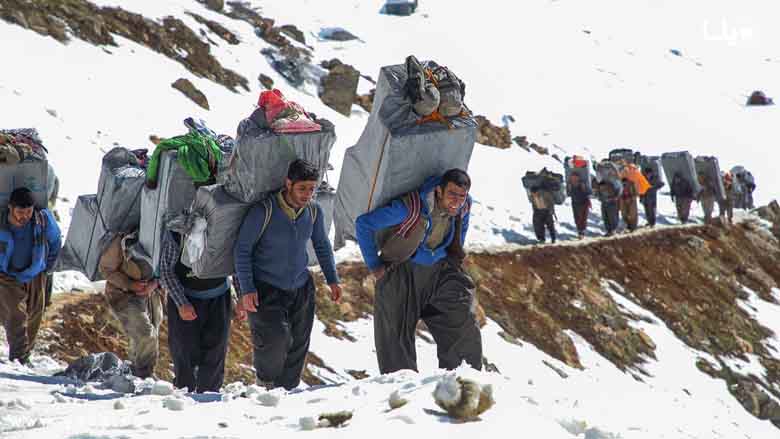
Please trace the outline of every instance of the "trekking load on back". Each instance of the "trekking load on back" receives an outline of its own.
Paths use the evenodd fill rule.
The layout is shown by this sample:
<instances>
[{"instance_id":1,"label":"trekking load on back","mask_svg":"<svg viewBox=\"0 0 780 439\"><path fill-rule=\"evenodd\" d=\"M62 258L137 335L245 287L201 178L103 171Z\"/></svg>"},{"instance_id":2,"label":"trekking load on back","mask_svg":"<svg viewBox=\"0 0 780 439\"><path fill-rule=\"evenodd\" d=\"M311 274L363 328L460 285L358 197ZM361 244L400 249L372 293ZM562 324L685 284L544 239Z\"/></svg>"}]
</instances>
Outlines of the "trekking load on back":
<instances>
[{"instance_id":1,"label":"trekking load on back","mask_svg":"<svg viewBox=\"0 0 780 439\"><path fill-rule=\"evenodd\" d=\"M637 192L639 196L643 196L651 186L650 184L642 173L638 166L632 163L629 163L622 168L621 176L634 184Z\"/></svg>"},{"instance_id":2,"label":"trekking load on back","mask_svg":"<svg viewBox=\"0 0 780 439\"><path fill-rule=\"evenodd\" d=\"M695 163L697 174L702 174L713 185L712 189L715 195L718 200L726 200L726 192L721 177L721 172L717 158L710 156L699 156L695 158Z\"/></svg>"},{"instance_id":3,"label":"trekking load on back","mask_svg":"<svg viewBox=\"0 0 780 439\"><path fill-rule=\"evenodd\" d=\"M661 159L667 181L670 182L670 189L674 190L674 176L679 174L680 178L684 180L690 188L691 197L696 198L702 189L699 183L694 160L691 154L687 151L673 152L662 154Z\"/></svg>"},{"instance_id":4,"label":"trekking load on back","mask_svg":"<svg viewBox=\"0 0 780 439\"><path fill-rule=\"evenodd\" d=\"M753 208L753 200L752 193L756 187L755 180L751 172L747 170L744 166L739 165L732 167L731 172L733 179L734 208L747 209Z\"/></svg>"},{"instance_id":5,"label":"trekking load on back","mask_svg":"<svg viewBox=\"0 0 780 439\"><path fill-rule=\"evenodd\" d=\"M32 191L36 208L48 208L49 192L54 182L49 180L49 166L47 160L47 152L35 128L25 128L17 129L0 130L0 206L7 206L11 194L16 188L25 187Z\"/></svg>"},{"instance_id":6,"label":"trekking load on back","mask_svg":"<svg viewBox=\"0 0 780 439\"><path fill-rule=\"evenodd\" d=\"M566 190L563 175L548 170L544 168L538 172L528 171L522 178L522 183L530 200L532 200L532 193L539 191L546 191L551 193L555 204L560 205L564 203L566 198Z\"/></svg>"},{"instance_id":7,"label":"trekking load on back","mask_svg":"<svg viewBox=\"0 0 780 439\"><path fill-rule=\"evenodd\" d=\"M585 184L587 191L591 193L593 192L592 181L590 174L590 162L582 157L577 155L570 157L566 157L564 160L564 169L566 185L566 195L571 196L570 184L571 175L577 175L581 181Z\"/></svg>"},{"instance_id":8,"label":"trekking load on back","mask_svg":"<svg viewBox=\"0 0 780 439\"><path fill-rule=\"evenodd\" d=\"M621 181L621 170L619 165L614 162L605 159L600 162L596 164L596 174L598 182L607 181L611 182L616 181Z\"/></svg>"},{"instance_id":9,"label":"trekking load on back","mask_svg":"<svg viewBox=\"0 0 780 439\"><path fill-rule=\"evenodd\" d=\"M66 239L57 266L57 270L74 270L82 272L91 281L101 280L97 265L102 252L117 233L129 232L139 227L141 216L141 195L146 177L146 173L139 160L138 156L143 154L143 149L136 152L120 147L115 147L102 158L101 172L98 182L97 194L78 197Z\"/></svg>"},{"instance_id":10,"label":"trekking load on back","mask_svg":"<svg viewBox=\"0 0 780 439\"><path fill-rule=\"evenodd\" d=\"M296 159L300 158L315 164L323 175L326 170L331 150L336 140L335 127L331 122L306 113L297 104L287 101L284 105L290 105L293 109L282 109L277 113L273 112L279 109L261 106L239 124L233 152L225 170L218 178L230 195L245 203L253 203L262 199L268 192L276 190L283 186L289 164ZM275 98L276 94L266 95L263 91L259 101L270 106L279 105ZM285 128L277 122L290 119L291 124ZM301 123L304 114L306 121ZM268 120L269 116L276 119ZM298 122L293 121L296 116Z\"/></svg>"},{"instance_id":11,"label":"trekking load on back","mask_svg":"<svg viewBox=\"0 0 780 439\"><path fill-rule=\"evenodd\" d=\"M747 106L761 106L772 105L774 104L773 100L766 95L763 91L757 90L751 94L746 103Z\"/></svg>"},{"instance_id":12,"label":"trekking load on back","mask_svg":"<svg viewBox=\"0 0 780 439\"><path fill-rule=\"evenodd\" d=\"M404 16L408 16L415 12L418 5L418 0L386 0L385 4L382 10L384 14L391 15Z\"/></svg>"},{"instance_id":13,"label":"trekking load on back","mask_svg":"<svg viewBox=\"0 0 780 439\"><path fill-rule=\"evenodd\" d=\"M639 154L636 159L636 162L644 174L644 169L651 169L658 178L661 182L663 178L663 168L660 157L656 156L647 156Z\"/></svg>"},{"instance_id":14,"label":"trekking load on back","mask_svg":"<svg viewBox=\"0 0 780 439\"><path fill-rule=\"evenodd\" d=\"M61 250L55 267L56 271L74 270L82 273L91 281L103 280L98 268L100 258L103 250L110 241L108 232L99 218L99 204L97 200L97 195L83 195L78 197L73 211L65 242Z\"/></svg>"},{"instance_id":15,"label":"trekking load on back","mask_svg":"<svg viewBox=\"0 0 780 439\"><path fill-rule=\"evenodd\" d=\"M373 108L365 128L357 144L347 149L342 166L337 192L334 215L336 229L335 248L343 247L345 239L356 240L355 221L358 216L386 204L393 199L420 187L428 177L442 174L447 170L454 168L467 169L476 140L477 124L470 115L463 113L446 119L448 125L437 123L418 123L418 117L413 108L413 103L407 96L407 70L405 65L382 66L379 74Z\"/></svg>"},{"instance_id":16,"label":"trekking load on back","mask_svg":"<svg viewBox=\"0 0 780 439\"><path fill-rule=\"evenodd\" d=\"M185 236L181 259L183 263L191 268L194 275L201 279L222 278L231 275L234 271L233 247L242 223L252 204L243 202L232 197L227 193L221 184L199 187L188 214L188 231Z\"/></svg>"},{"instance_id":17,"label":"trekking load on back","mask_svg":"<svg viewBox=\"0 0 780 439\"><path fill-rule=\"evenodd\" d=\"M628 164L635 164L636 157L634 151L630 149L624 148L617 148L610 151L608 157L610 161L617 163L624 162Z\"/></svg>"},{"instance_id":18,"label":"trekking load on back","mask_svg":"<svg viewBox=\"0 0 780 439\"><path fill-rule=\"evenodd\" d=\"M468 111L463 102L465 95L465 83L458 78L451 70L444 66L439 66L435 61L428 61L421 64L415 57L410 55L406 60L407 79L404 88L415 112L421 118L417 123L434 122L440 122L449 126L448 118L459 116L465 116Z\"/></svg>"}]
</instances>

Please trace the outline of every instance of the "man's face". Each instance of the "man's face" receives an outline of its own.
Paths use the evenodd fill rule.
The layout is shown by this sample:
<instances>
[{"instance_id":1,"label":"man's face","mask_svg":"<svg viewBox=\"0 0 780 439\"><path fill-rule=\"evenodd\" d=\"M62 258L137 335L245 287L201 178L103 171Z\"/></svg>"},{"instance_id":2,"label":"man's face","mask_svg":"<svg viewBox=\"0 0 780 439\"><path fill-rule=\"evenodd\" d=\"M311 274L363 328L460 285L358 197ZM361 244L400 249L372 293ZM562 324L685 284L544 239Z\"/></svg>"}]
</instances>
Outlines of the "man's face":
<instances>
[{"instance_id":1,"label":"man's face","mask_svg":"<svg viewBox=\"0 0 780 439\"><path fill-rule=\"evenodd\" d=\"M293 208L300 209L310 202L314 195L317 184L317 181L303 181L293 182L287 178L286 183L286 187L288 196L288 200Z\"/></svg>"},{"instance_id":2,"label":"man's face","mask_svg":"<svg viewBox=\"0 0 780 439\"><path fill-rule=\"evenodd\" d=\"M460 187L451 182L448 182L446 187L442 188L440 185L435 189L436 193L437 201L439 203L439 207L443 209L451 216L456 216L466 200L468 194L468 190Z\"/></svg>"},{"instance_id":3,"label":"man's face","mask_svg":"<svg viewBox=\"0 0 780 439\"><path fill-rule=\"evenodd\" d=\"M10 206L10 218L11 222L14 226L19 227L26 225L31 219L33 214L33 208L32 206L25 208Z\"/></svg>"}]
</instances>

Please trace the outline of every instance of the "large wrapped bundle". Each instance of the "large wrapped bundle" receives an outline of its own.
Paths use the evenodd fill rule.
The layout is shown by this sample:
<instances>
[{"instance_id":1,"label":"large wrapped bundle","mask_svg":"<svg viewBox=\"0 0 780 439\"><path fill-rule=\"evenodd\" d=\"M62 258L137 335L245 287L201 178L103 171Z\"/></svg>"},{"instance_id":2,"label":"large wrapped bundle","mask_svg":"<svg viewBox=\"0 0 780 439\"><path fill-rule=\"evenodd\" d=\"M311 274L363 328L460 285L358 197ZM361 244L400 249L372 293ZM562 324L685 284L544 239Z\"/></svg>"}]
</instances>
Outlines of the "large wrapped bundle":
<instances>
[{"instance_id":1,"label":"large wrapped bundle","mask_svg":"<svg viewBox=\"0 0 780 439\"><path fill-rule=\"evenodd\" d=\"M477 125L472 117L463 115L447 119L450 126L437 122L418 123L410 102L405 96L404 86L407 79L405 65L384 66L380 71L372 112L357 144L347 149L342 166L335 205L334 216L336 228L336 246L340 247L345 239L355 239L355 221L358 216L385 204L397 197L418 188L430 176L443 174L446 170L454 168L467 169L477 134Z\"/></svg>"},{"instance_id":2,"label":"large wrapped bundle","mask_svg":"<svg viewBox=\"0 0 780 439\"><path fill-rule=\"evenodd\" d=\"M696 173L705 175L708 180L714 185L713 189L715 194L718 199L723 200L726 198L726 193L721 176L721 173L718 160L716 157L710 156L699 156L695 158Z\"/></svg>"},{"instance_id":3,"label":"large wrapped bundle","mask_svg":"<svg viewBox=\"0 0 780 439\"><path fill-rule=\"evenodd\" d=\"M633 150L625 148L620 148L611 150L608 156L610 161L618 163L624 162L627 163L635 163L635 154Z\"/></svg>"},{"instance_id":4,"label":"large wrapped bundle","mask_svg":"<svg viewBox=\"0 0 780 439\"><path fill-rule=\"evenodd\" d=\"M84 195L78 197L72 216L66 239L57 261L56 271L72 270L79 271L92 281L102 280L98 269L99 261L102 251L102 247L106 241L108 233L99 219L97 197L96 195Z\"/></svg>"},{"instance_id":5,"label":"large wrapped bundle","mask_svg":"<svg viewBox=\"0 0 780 439\"><path fill-rule=\"evenodd\" d=\"M239 124L235 145L226 170L219 176L219 180L230 195L246 203L256 202L263 198L267 193L283 186L289 164L297 158L306 160L316 165L320 170L320 174L324 175L332 148L336 139L334 126L326 120L318 119L317 122L323 129L317 132L279 134L257 122L255 117L249 117Z\"/></svg>"},{"instance_id":6,"label":"large wrapped bundle","mask_svg":"<svg viewBox=\"0 0 780 439\"><path fill-rule=\"evenodd\" d=\"M692 189L694 198L701 192L701 187L698 180L694 160L689 151L664 153L661 158L666 178L670 185L673 183L675 174L679 174L682 178L686 180Z\"/></svg>"},{"instance_id":7,"label":"large wrapped bundle","mask_svg":"<svg viewBox=\"0 0 780 439\"><path fill-rule=\"evenodd\" d=\"M570 187L570 183L571 175L577 175L580 181L584 182L588 191L592 193L592 181L590 175L590 161L580 156L574 156L572 157L566 157L564 161L564 166L566 186L566 194L571 196Z\"/></svg>"},{"instance_id":8,"label":"large wrapped bundle","mask_svg":"<svg viewBox=\"0 0 780 439\"><path fill-rule=\"evenodd\" d=\"M182 257L182 262L191 267L194 275L200 278L220 278L228 276L234 273L234 265L233 250L239 231L244 219L252 204L242 202L230 196L221 184L199 187L190 211L191 228L185 239Z\"/></svg>"},{"instance_id":9,"label":"large wrapped bundle","mask_svg":"<svg viewBox=\"0 0 780 439\"><path fill-rule=\"evenodd\" d=\"M195 197L196 190L192 179L178 162L176 151L168 151L161 154L158 174L157 185L156 189L143 188L141 199L141 216L139 236L141 245L149 257L149 261L156 273L158 273L163 233L166 220L175 215L187 212Z\"/></svg>"},{"instance_id":10,"label":"large wrapped bundle","mask_svg":"<svg viewBox=\"0 0 780 439\"><path fill-rule=\"evenodd\" d=\"M652 169L653 173L658 177L659 181L663 181L663 169L660 157L656 156L648 156L640 155L638 158L638 164L643 173L645 169Z\"/></svg>"},{"instance_id":11,"label":"large wrapped bundle","mask_svg":"<svg viewBox=\"0 0 780 439\"><path fill-rule=\"evenodd\" d=\"M329 234L333 221L333 215L336 196L335 190L329 185L323 183L318 190L315 199L322 209L323 213L323 219L326 231ZM309 258L309 266L317 265L318 263L312 242L310 241L307 247L307 251Z\"/></svg>"},{"instance_id":12,"label":"large wrapped bundle","mask_svg":"<svg viewBox=\"0 0 780 439\"><path fill-rule=\"evenodd\" d=\"M133 153L125 148L117 147L108 152L103 158L101 172L98 185L98 199L100 217L104 224L105 229L114 232L126 232L137 228L140 224L141 210L141 194L146 178L146 174Z\"/></svg>"},{"instance_id":13,"label":"large wrapped bundle","mask_svg":"<svg viewBox=\"0 0 780 439\"><path fill-rule=\"evenodd\" d=\"M606 181L612 183L616 181L621 181L621 167L615 163L611 161L607 160L603 160L596 165L596 173L598 182Z\"/></svg>"},{"instance_id":14,"label":"large wrapped bundle","mask_svg":"<svg viewBox=\"0 0 780 439\"><path fill-rule=\"evenodd\" d=\"M49 172L48 165L46 160L26 160L13 165L8 165L0 166L0 206L7 206L12 192L16 189L22 187L26 187L32 191L36 207L41 208L48 208L49 180L48 181Z\"/></svg>"},{"instance_id":15,"label":"large wrapped bundle","mask_svg":"<svg viewBox=\"0 0 780 439\"><path fill-rule=\"evenodd\" d=\"M538 172L529 171L522 177L522 183L530 199L531 192L536 191L548 191L552 193L555 204L561 205L565 202L566 196L566 190L563 175L543 169Z\"/></svg>"},{"instance_id":16,"label":"large wrapped bundle","mask_svg":"<svg viewBox=\"0 0 780 439\"><path fill-rule=\"evenodd\" d=\"M628 180L634 184L636 188L638 194L641 196L646 195L645 194L650 187L650 184L640 170L639 167L633 164L628 164L623 167L622 177Z\"/></svg>"}]
</instances>

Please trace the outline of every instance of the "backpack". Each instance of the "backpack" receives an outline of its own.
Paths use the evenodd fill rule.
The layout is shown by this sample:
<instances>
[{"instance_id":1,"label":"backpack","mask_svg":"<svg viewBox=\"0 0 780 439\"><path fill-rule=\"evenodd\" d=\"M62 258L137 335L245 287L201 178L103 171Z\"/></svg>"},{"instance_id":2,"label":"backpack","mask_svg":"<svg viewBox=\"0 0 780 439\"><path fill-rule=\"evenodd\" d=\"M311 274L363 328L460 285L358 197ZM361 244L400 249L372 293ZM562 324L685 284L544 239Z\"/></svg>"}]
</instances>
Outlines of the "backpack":
<instances>
[{"instance_id":1,"label":"backpack","mask_svg":"<svg viewBox=\"0 0 780 439\"><path fill-rule=\"evenodd\" d=\"M255 246L260 239L263 235L269 224L271 219L273 208L273 204L270 197L274 195L269 195L261 201L265 209L265 215L264 219L263 224L259 233L255 239ZM316 222L317 216L317 210L314 204L310 202L306 207L309 211L312 218L312 223Z\"/></svg>"},{"instance_id":2,"label":"backpack","mask_svg":"<svg viewBox=\"0 0 780 439\"><path fill-rule=\"evenodd\" d=\"M431 70L432 80L438 89L440 96L440 102L438 108L439 113L445 117L454 117L460 115L463 110L463 100L465 96L465 84L450 70L444 66L437 66Z\"/></svg>"},{"instance_id":3,"label":"backpack","mask_svg":"<svg viewBox=\"0 0 780 439\"><path fill-rule=\"evenodd\" d=\"M673 180L671 189L674 196L679 197L692 197L693 193L690 183L685 179L676 174Z\"/></svg>"},{"instance_id":4,"label":"backpack","mask_svg":"<svg viewBox=\"0 0 780 439\"><path fill-rule=\"evenodd\" d=\"M430 115L436 111L440 103L440 94L434 83L430 79L430 77L417 59L412 54L406 58L407 81L404 86L406 96L410 99L414 111L418 116L425 117Z\"/></svg>"}]
</instances>

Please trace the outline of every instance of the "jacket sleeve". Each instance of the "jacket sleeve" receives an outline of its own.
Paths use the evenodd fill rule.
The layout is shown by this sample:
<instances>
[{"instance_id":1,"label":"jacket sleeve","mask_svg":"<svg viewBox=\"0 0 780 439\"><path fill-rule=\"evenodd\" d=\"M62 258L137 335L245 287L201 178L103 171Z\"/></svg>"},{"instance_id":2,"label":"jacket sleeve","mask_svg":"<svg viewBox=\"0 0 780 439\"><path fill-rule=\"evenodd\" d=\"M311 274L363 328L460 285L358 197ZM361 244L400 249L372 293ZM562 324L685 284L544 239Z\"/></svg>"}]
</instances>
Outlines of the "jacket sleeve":
<instances>
[{"instance_id":1,"label":"jacket sleeve","mask_svg":"<svg viewBox=\"0 0 780 439\"><path fill-rule=\"evenodd\" d=\"M180 252L181 247L176 243L170 231L166 231L164 236L160 259L160 281L169 296L178 307L191 304L185 294L184 288L175 273L175 268Z\"/></svg>"},{"instance_id":2,"label":"jacket sleeve","mask_svg":"<svg viewBox=\"0 0 780 439\"><path fill-rule=\"evenodd\" d=\"M375 235L377 231L400 224L401 224L406 217L408 212L406 207L400 199L396 199L388 205L357 217L355 225L358 243L365 262L367 266L370 270L374 270L383 265L378 255L379 250L375 241Z\"/></svg>"},{"instance_id":3,"label":"jacket sleeve","mask_svg":"<svg viewBox=\"0 0 780 439\"><path fill-rule=\"evenodd\" d=\"M324 216L321 206L316 203L317 217L313 225L312 242L320 266L328 284L335 284L339 283L335 262L335 258L330 241L329 241L325 227Z\"/></svg>"},{"instance_id":4,"label":"jacket sleeve","mask_svg":"<svg viewBox=\"0 0 780 439\"><path fill-rule=\"evenodd\" d=\"M261 229L265 218L265 208L261 202L252 208L246 216L240 228L237 240L234 246L234 257L235 273L238 279L239 289L239 295L242 296L248 293L258 292L254 283L253 266L253 252Z\"/></svg>"},{"instance_id":5,"label":"jacket sleeve","mask_svg":"<svg viewBox=\"0 0 780 439\"><path fill-rule=\"evenodd\" d=\"M44 214L47 222L46 233L46 238L48 245L48 251L46 263L46 272L51 272L54 266L60 252L62 243L61 232L56 220L48 209L41 210Z\"/></svg>"},{"instance_id":6,"label":"jacket sleeve","mask_svg":"<svg viewBox=\"0 0 780 439\"><path fill-rule=\"evenodd\" d=\"M123 259L121 244L122 237L120 234L111 242L106 250L101 256L99 262L99 271L107 282L125 291L130 291L132 286L133 281L121 270Z\"/></svg>"}]
</instances>

